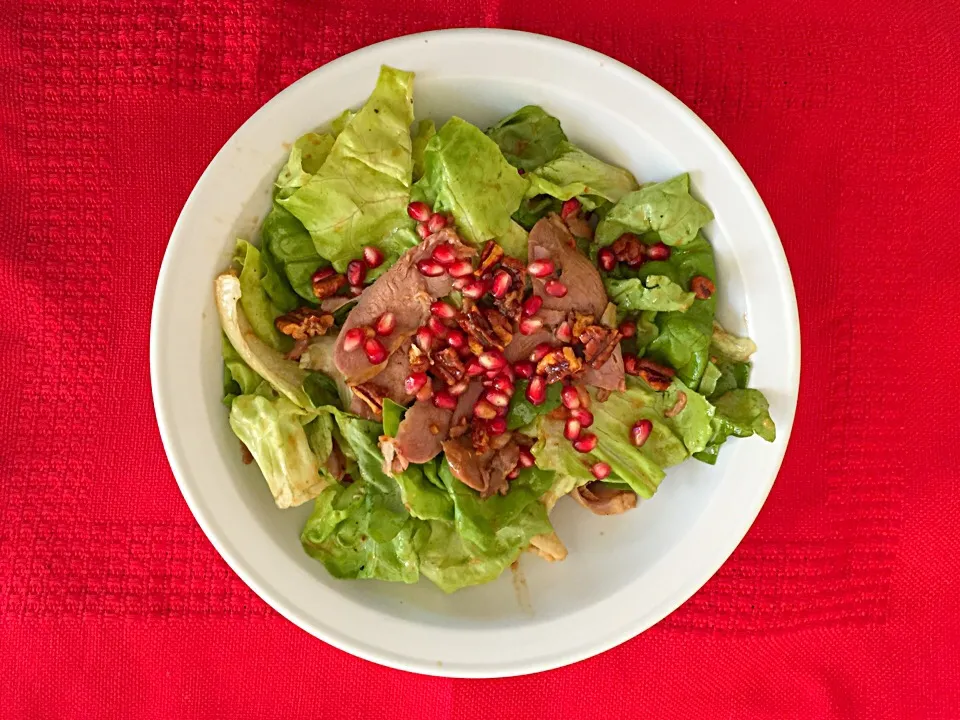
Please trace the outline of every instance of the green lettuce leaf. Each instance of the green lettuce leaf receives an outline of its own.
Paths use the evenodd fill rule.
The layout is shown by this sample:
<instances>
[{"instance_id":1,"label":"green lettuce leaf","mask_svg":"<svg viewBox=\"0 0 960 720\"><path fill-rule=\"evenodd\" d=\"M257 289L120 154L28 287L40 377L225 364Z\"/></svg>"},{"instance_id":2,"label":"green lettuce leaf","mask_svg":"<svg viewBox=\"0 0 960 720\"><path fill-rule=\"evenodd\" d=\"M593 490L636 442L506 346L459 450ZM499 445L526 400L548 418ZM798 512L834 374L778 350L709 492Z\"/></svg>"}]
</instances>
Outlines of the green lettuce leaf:
<instances>
[{"instance_id":1,"label":"green lettuce leaf","mask_svg":"<svg viewBox=\"0 0 960 720\"><path fill-rule=\"evenodd\" d=\"M311 278L317 269L329 266L329 262L322 258L316 251L312 239L302 223L276 201L266 217L261 228L261 241L264 248L268 249L273 262L285 275L289 284L301 299L316 305L317 299L313 292Z\"/></svg>"},{"instance_id":2,"label":"green lettuce leaf","mask_svg":"<svg viewBox=\"0 0 960 720\"><path fill-rule=\"evenodd\" d=\"M638 278L619 279L608 277L603 280L610 301L616 304L621 311L634 312L647 310L660 312L669 311L685 312L694 302L695 296L693 292L687 292L667 276L657 275L648 275L642 280Z\"/></svg>"},{"instance_id":3,"label":"green lettuce leaf","mask_svg":"<svg viewBox=\"0 0 960 720\"><path fill-rule=\"evenodd\" d=\"M554 482L542 497L542 502L549 512L559 499L575 489L596 479L588 468L590 464L584 461L585 456L574 449L571 443L563 437L564 424L562 420L553 419L540 415L537 426L537 441L532 450L537 467L555 472Z\"/></svg>"},{"instance_id":4,"label":"green lettuce leaf","mask_svg":"<svg viewBox=\"0 0 960 720\"><path fill-rule=\"evenodd\" d=\"M402 501L409 513L414 517L424 520L441 520L453 523L454 516L453 501L444 487L438 487L428 478L425 466L415 465L410 465L407 469L394 476L399 487ZM435 468L435 464L429 463L428 467Z\"/></svg>"},{"instance_id":5,"label":"green lettuce leaf","mask_svg":"<svg viewBox=\"0 0 960 720\"><path fill-rule=\"evenodd\" d=\"M527 197L546 195L562 200L579 197L584 208L591 210L600 202L597 198L613 202L617 202L628 193L637 189L638 185L632 174L624 169L602 162L570 143L565 141L559 144L555 156L527 176L531 184L527 191Z\"/></svg>"},{"instance_id":6,"label":"green lettuce leaf","mask_svg":"<svg viewBox=\"0 0 960 720\"><path fill-rule=\"evenodd\" d=\"M728 332L718 323L714 320L711 342L711 349L714 354L735 362L747 362L757 349L756 345L749 337L739 337Z\"/></svg>"},{"instance_id":7,"label":"green lettuce leaf","mask_svg":"<svg viewBox=\"0 0 960 720\"><path fill-rule=\"evenodd\" d=\"M540 107L531 105L522 108L502 119L495 125L487 130L487 135L497 144L506 160L514 167L528 173L553 159L566 138L558 119L548 114Z\"/></svg>"},{"instance_id":8,"label":"green lettuce leaf","mask_svg":"<svg viewBox=\"0 0 960 720\"><path fill-rule=\"evenodd\" d=\"M508 430L516 430L530 425L537 417L548 413L560 406L561 402L561 386L558 382L547 386L546 400L541 404L534 406L526 398L526 390L529 383L525 380L521 380L516 383L516 389L511 399L506 418Z\"/></svg>"},{"instance_id":9,"label":"green lettuce leaf","mask_svg":"<svg viewBox=\"0 0 960 720\"><path fill-rule=\"evenodd\" d=\"M304 426L314 416L283 397L269 399L261 395L241 395L232 402L229 421L233 431L250 451L262 472L278 507L283 508L297 506L318 495L327 485L326 479L321 476L319 460L311 447Z\"/></svg>"},{"instance_id":10,"label":"green lettuce leaf","mask_svg":"<svg viewBox=\"0 0 960 720\"><path fill-rule=\"evenodd\" d=\"M760 391L753 389L734 389L725 392L714 400L716 412L712 422L713 434L708 444L701 452L695 453L694 457L708 464L715 464L721 447L729 437L746 437L755 434L770 442L774 442L776 435L775 425L769 414L769 404Z\"/></svg>"},{"instance_id":11,"label":"green lettuce leaf","mask_svg":"<svg viewBox=\"0 0 960 720\"><path fill-rule=\"evenodd\" d=\"M528 183L504 158L496 144L476 127L457 117L450 119L426 145L424 159L426 172L416 185L414 198L424 200L438 212L452 213L462 237L477 246L490 239L498 239L506 251L514 254L526 251L526 232L510 219L523 198Z\"/></svg>"},{"instance_id":12,"label":"green lettuce leaf","mask_svg":"<svg viewBox=\"0 0 960 720\"><path fill-rule=\"evenodd\" d=\"M330 132L335 139L340 135L357 114L357 112L351 109L345 109L331 124Z\"/></svg>"},{"instance_id":13,"label":"green lettuce leaf","mask_svg":"<svg viewBox=\"0 0 960 720\"><path fill-rule=\"evenodd\" d=\"M242 294L240 301L244 313L258 338L276 350L287 351L292 345L292 340L278 332L274 325L274 320L282 313L265 290L263 280L266 271L259 250L246 240L238 240L233 261L241 267L239 281Z\"/></svg>"},{"instance_id":14,"label":"green lettuce leaf","mask_svg":"<svg viewBox=\"0 0 960 720\"><path fill-rule=\"evenodd\" d=\"M724 376L719 367L712 362L709 361L700 382L699 391L707 398L711 397L716 389L718 381Z\"/></svg>"},{"instance_id":15,"label":"green lettuce leaf","mask_svg":"<svg viewBox=\"0 0 960 720\"><path fill-rule=\"evenodd\" d=\"M436 128L434 122L429 119L420 121L412 138L413 178L414 182L418 180L424 175L425 169L425 160L424 158L426 146L432 137L436 135Z\"/></svg>"},{"instance_id":16,"label":"green lettuce leaf","mask_svg":"<svg viewBox=\"0 0 960 720\"><path fill-rule=\"evenodd\" d=\"M384 434L390 437L396 437L400 424L406 409L404 406L400 405L389 398L385 398L382 411Z\"/></svg>"},{"instance_id":17,"label":"green lettuce leaf","mask_svg":"<svg viewBox=\"0 0 960 720\"><path fill-rule=\"evenodd\" d=\"M264 381L262 377L252 370L242 358L230 342L226 335L222 333L222 354L224 362L224 401L229 407L236 396L254 394Z\"/></svg>"},{"instance_id":18,"label":"green lettuce leaf","mask_svg":"<svg viewBox=\"0 0 960 720\"><path fill-rule=\"evenodd\" d=\"M681 245L694 239L701 228L714 218L710 209L696 200L689 194L689 175L685 173L665 182L647 185L622 197L598 225L594 241L601 247L612 243L624 233L629 232L640 234L656 232L660 241L670 245Z\"/></svg>"},{"instance_id":19,"label":"green lettuce leaf","mask_svg":"<svg viewBox=\"0 0 960 720\"><path fill-rule=\"evenodd\" d=\"M311 131L297 139L292 146L287 162L280 172L275 182L277 197L282 199L288 197L308 182L311 177L318 171L329 154L334 142L333 136L329 134L320 134Z\"/></svg>"},{"instance_id":20,"label":"green lettuce leaf","mask_svg":"<svg viewBox=\"0 0 960 720\"><path fill-rule=\"evenodd\" d=\"M278 202L295 216L310 233L317 253L342 273L350 259L359 257L365 245L381 246L394 232L414 225L405 211L409 200L412 171L412 147L409 127L413 120L412 74L383 66L376 86L369 99L337 137L323 164L300 189Z\"/></svg>"}]
</instances>

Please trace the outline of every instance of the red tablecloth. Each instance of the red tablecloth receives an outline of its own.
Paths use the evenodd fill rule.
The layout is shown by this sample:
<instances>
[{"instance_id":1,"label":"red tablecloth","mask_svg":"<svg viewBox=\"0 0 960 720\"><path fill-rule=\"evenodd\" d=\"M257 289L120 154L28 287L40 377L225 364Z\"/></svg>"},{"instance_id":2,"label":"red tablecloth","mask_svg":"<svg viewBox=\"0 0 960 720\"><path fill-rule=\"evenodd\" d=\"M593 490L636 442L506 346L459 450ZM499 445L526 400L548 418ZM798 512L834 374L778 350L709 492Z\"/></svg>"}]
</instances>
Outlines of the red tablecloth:
<instances>
[{"instance_id":1,"label":"red tablecloth","mask_svg":"<svg viewBox=\"0 0 960 720\"><path fill-rule=\"evenodd\" d=\"M960 718L960 464L957 399L960 388L960 253L956 250L960 212L960 12L954 0L677 0L513 3L495 0L96 0L6 0L0 10L0 388L0 713L3 717L446 718ZM167 238L183 202L208 160L247 116L291 81L343 53L391 36L450 26L500 26L553 34L602 51L635 67L674 92L719 133L753 178L778 227L797 283L804 348L802 388L794 437L778 480L756 524L727 564L694 598L651 631L599 657L565 669L521 679L475 682L422 678L377 667L326 646L276 615L229 571L190 516L165 459L154 420L148 374L148 328L154 284Z\"/></svg>"}]
</instances>

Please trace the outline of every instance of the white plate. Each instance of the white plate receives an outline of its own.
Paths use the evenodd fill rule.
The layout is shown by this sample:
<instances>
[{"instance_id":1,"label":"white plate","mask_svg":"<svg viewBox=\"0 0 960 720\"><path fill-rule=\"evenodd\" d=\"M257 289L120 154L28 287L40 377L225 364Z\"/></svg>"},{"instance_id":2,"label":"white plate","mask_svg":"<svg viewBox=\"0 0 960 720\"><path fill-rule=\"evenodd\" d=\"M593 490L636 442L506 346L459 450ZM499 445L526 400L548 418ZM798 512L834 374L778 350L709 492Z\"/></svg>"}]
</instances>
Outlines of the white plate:
<instances>
[{"instance_id":1,"label":"white plate","mask_svg":"<svg viewBox=\"0 0 960 720\"><path fill-rule=\"evenodd\" d=\"M692 112L654 82L610 58L569 43L524 33L484 30L455 30L403 37L360 50L320 68L277 95L244 124L214 158L187 201L170 239L158 281L151 330L151 369L155 407L166 452L187 503L212 543L238 575L277 611L308 632L350 653L396 668L443 676L484 677L517 675L558 667L602 652L642 632L682 604L716 572L751 526L776 477L793 424L799 381L799 325L791 277L776 231L750 180L719 140ZM300 549L299 534L310 508L278 511L256 467L243 465L221 401L220 333L212 293L213 278L228 265L236 236L252 236L269 206L269 189L291 141L363 102L373 88L381 63L415 71L415 114L441 121L456 113L482 127L525 104L539 104L560 119L570 140L606 160L628 167L641 182L662 180L689 170L695 191L717 215L706 231L716 249L722 322L732 330L750 334L758 344L752 383L768 396L779 435L773 445L756 438L728 441L715 468L693 461L670 470L656 497L635 511L613 518L596 517L564 499L554 514L555 527L571 551L565 562L551 565L526 554L520 565L525 587L507 572L495 583L446 596L425 579L415 586L333 579Z\"/></svg>"}]
</instances>

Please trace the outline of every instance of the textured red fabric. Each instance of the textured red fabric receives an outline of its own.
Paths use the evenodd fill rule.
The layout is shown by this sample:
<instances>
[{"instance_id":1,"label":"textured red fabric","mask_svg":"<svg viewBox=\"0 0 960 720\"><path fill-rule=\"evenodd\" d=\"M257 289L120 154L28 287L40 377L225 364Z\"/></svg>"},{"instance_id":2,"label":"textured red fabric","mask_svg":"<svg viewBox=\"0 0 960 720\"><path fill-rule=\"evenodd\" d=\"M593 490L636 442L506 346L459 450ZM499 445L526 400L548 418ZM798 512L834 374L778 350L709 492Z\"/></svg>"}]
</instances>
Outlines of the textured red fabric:
<instances>
[{"instance_id":1,"label":"textured red fabric","mask_svg":"<svg viewBox=\"0 0 960 720\"><path fill-rule=\"evenodd\" d=\"M582 3L428 0L5 0L0 15L0 329L0 717L450 718L960 718L960 434L957 430L960 349L959 254L956 249L960 178L960 16L955 0L661 0ZM189 191L209 159L245 118L282 87L338 55L395 35L452 26L498 26L546 33L579 42L628 63L674 92L716 130L752 176L779 229L794 274L804 342L803 375L797 427L780 476L753 529L726 565L695 597L655 628L596 659L531 678L477 682L419 678L354 659L310 637L275 614L230 572L194 523L168 468L153 417L148 374L148 328L154 283L170 230Z\"/></svg>"}]
</instances>

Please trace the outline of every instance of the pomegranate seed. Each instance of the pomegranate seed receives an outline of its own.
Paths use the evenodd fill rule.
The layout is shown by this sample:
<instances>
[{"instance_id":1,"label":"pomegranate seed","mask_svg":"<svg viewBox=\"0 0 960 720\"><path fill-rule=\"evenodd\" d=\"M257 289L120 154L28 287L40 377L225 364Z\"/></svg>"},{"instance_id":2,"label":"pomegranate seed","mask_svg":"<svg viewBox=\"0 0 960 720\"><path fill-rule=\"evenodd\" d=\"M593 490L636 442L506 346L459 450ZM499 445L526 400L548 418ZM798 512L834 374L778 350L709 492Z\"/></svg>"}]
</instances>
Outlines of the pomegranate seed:
<instances>
[{"instance_id":1,"label":"pomegranate seed","mask_svg":"<svg viewBox=\"0 0 960 720\"><path fill-rule=\"evenodd\" d=\"M425 372L414 372L405 379L404 384L405 392L410 395L416 395L426 384L429 379Z\"/></svg>"},{"instance_id":2,"label":"pomegranate seed","mask_svg":"<svg viewBox=\"0 0 960 720\"><path fill-rule=\"evenodd\" d=\"M561 399L564 406L572 410L580 407L580 398L577 390L574 386L566 385L561 391Z\"/></svg>"},{"instance_id":3,"label":"pomegranate seed","mask_svg":"<svg viewBox=\"0 0 960 720\"><path fill-rule=\"evenodd\" d=\"M421 274L428 277L438 277L444 273L444 267L436 261L424 259L417 262L417 268Z\"/></svg>"},{"instance_id":4,"label":"pomegranate seed","mask_svg":"<svg viewBox=\"0 0 960 720\"><path fill-rule=\"evenodd\" d=\"M564 297L568 291L567 286L558 280L552 279L546 282L544 288L547 293L553 297L560 298Z\"/></svg>"},{"instance_id":5,"label":"pomegranate seed","mask_svg":"<svg viewBox=\"0 0 960 720\"><path fill-rule=\"evenodd\" d=\"M496 273L493 280L491 292L496 298L503 298L509 290L512 283L512 277L508 272L501 270Z\"/></svg>"},{"instance_id":6,"label":"pomegranate seed","mask_svg":"<svg viewBox=\"0 0 960 720\"><path fill-rule=\"evenodd\" d=\"M425 202L410 202L407 207L407 214L413 219L419 222L426 222L431 216L433 214L431 209Z\"/></svg>"},{"instance_id":7,"label":"pomegranate seed","mask_svg":"<svg viewBox=\"0 0 960 720\"><path fill-rule=\"evenodd\" d=\"M499 390L492 389L487 392L484 397L489 402L496 407L507 407L510 402L510 396L506 393Z\"/></svg>"},{"instance_id":8,"label":"pomegranate seed","mask_svg":"<svg viewBox=\"0 0 960 720\"><path fill-rule=\"evenodd\" d=\"M541 376L534 376L529 382L525 395L528 401L534 405L540 405L546 400L546 380Z\"/></svg>"},{"instance_id":9,"label":"pomegranate seed","mask_svg":"<svg viewBox=\"0 0 960 720\"><path fill-rule=\"evenodd\" d=\"M469 387L469 382L465 380L462 380L448 387L448 392L455 397L458 397L466 392Z\"/></svg>"},{"instance_id":10,"label":"pomegranate seed","mask_svg":"<svg viewBox=\"0 0 960 720\"><path fill-rule=\"evenodd\" d=\"M416 227L416 231L418 235L421 239L427 239L430 235L429 231L425 223L418 223Z\"/></svg>"},{"instance_id":11,"label":"pomegranate seed","mask_svg":"<svg viewBox=\"0 0 960 720\"><path fill-rule=\"evenodd\" d=\"M486 371L499 371L507 364L502 352L495 350L489 350L482 353L478 358L479 363Z\"/></svg>"},{"instance_id":12,"label":"pomegranate seed","mask_svg":"<svg viewBox=\"0 0 960 720\"><path fill-rule=\"evenodd\" d=\"M433 402L436 407L448 410L454 410L457 405L457 399L449 392L444 390L436 392L433 396Z\"/></svg>"},{"instance_id":13,"label":"pomegranate seed","mask_svg":"<svg viewBox=\"0 0 960 720\"><path fill-rule=\"evenodd\" d=\"M384 336L390 335L395 330L397 323L394 313L388 311L380 316L374 324L374 330L377 335Z\"/></svg>"},{"instance_id":14,"label":"pomegranate seed","mask_svg":"<svg viewBox=\"0 0 960 720\"><path fill-rule=\"evenodd\" d=\"M482 278L468 283L461 291L464 296L471 299L476 300L480 299L487 292L487 284Z\"/></svg>"},{"instance_id":15,"label":"pomegranate seed","mask_svg":"<svg viewBox=\"0 0 960 720\"><path fill-rule=\"evenodd\" d=\"M593 424L594 418L592 413L587 409L580 407L570 411L570 417L576 419L580 424L582 428L588 428Z\"/></svg>"},{"instance_id":16,"label":"pomegranate seed","mask_svg":"<svg viewBox=\"0 0 960 720\"><path fill-rule=\"evenodd\" d=\"M601 269L607 272L611 271L616 267L617 261L614 252L610 249L605 247L599 250L598 255L598 264Z\"/></svg>"},{"instance_id":17,"label":"pomegranate seed","mask_svg":"<svg viewBox=\"0 0 960 720\"><path fill-rule=\"evenodd\" d=\"M637 269L641 267L645 262L645 258L642 256L635 260L627 263L628 267L632 269Z\"/></svg>"},{"instance_id":18,"label":"pomegranate seed","mask_svg":"<svg viewBox=\"0 0 960 720\"><path fill-rule=\"evenodd\" d=\"M495 418L488 423L488 430L491 435L501 435L505 433L507 429L507 421L503 418Z\"/></svg>"},{"instance_id":19,"label":"pomegranate seed","mask_svg":"<svg viewBox=\"0 0 960 720\"><path fill-rule=\"evenodd\" d=\"M455 278L452 283L453 288L461 292L472 280L470 276L465 276L467 277Z\"/></svg>"},{"instance_id":20,"label":"pomegranate seed","mask_svg":"<svg viewBox=\"0 0 960 720\"><path fill-rule=\"evenodd\" d=\"M531 335L540 330L543 326L543 320L539 318L522 318L519 324L519 332L524 335Z\"/></svg>"},{"instance_id":21,"label":"pomegranate seed","mask_svg":"<svg viewBox=\"0 0 960 720\"><path fill-rule=\"evenodd\" d=\"M517 375L523 378L528 379L534 375L535 367L532 362L524 361L519 361L513 365L513 369Z\"/></svg>"},{"instance_id":22,"label":"pomegranate seed","mask_svg":"<svg viewBox=\"0 0 960 720\"><path fill-rule=\"evenodd\" d=\"M537 278L543 278L553 273L555 269L554 263L548 259L532 261L527 268L528 272L533 276Z\"/></svg>"},{"instance_id":23,"label":"pomegranate seed","mask_svg":"<svg viewBox=\"0 0 960 720\"><path fill-rule=\"evenodd\" d=\"M444 228L447 224L447 219L444 215L437 213L433 213L426 222L427 228L431 234L435 233Z\"/></svg>"},{"instance_id":24,"label":"pomegranate seed","mask_svg":"<svg viewBox=\"0 0 960 720\"><path fill-rule=\"evenodd\" d=\"M512 383L516 381L516 375L512 366L507 363L502 370L502 374Z\"/></svg>"},{"instance_id":25,"label":"pomegranate seed","mask_svg":"<svg viewBox=\"0 0 960 720\"><path fill-rule=\"evenodd\" d=\"M375 338L368 338L363 345L363 349L370 363L376 365L384 362L387 358L387 353L386 349L380 341Z\"/></svg>"},{"instance_id":26,"label":"pomegranate seed","mask_svg":"<svg viewBox=\"0 0 960 720\"><path fill-rule=\"evenodd\" d=\"M363 287L359 286L350 286L349 291L349 295L352 297L359 297L363 292Z\"/></svg>"},{"instance_id":27,"label":"pomegranate seed","mask_svg":"<svg viewBox=\"0 0 960 720\"><path fill-rule=\"evenodd\" d=\"M465 361L473 357L473 354L468 344L467 344L462 347L456 348L458 356Z\"/></svg>"},{"instance_id":28,"label":"pomegranate seed","mask_svg":"<svg viewBox=\"0 0 960 720\"><path fill-rule=\"evenodd\" d=\"M506 477L511 480L515 479L519 477L520 471L519 467L517 467L509 473L508 473ZM519 169L520 174L523 174L523 169Z\"/></svg>"},{"instance_id":29,"label":"pomegranate seed","mask_svg":"<svg viewBox=\"0 0 960 720\"><path fill-rule=\"evenodd\" d=\"M581 429L581 425L579 421L574 418L568 418L564 427L564 437L571 442L576 440L580 437Z\"/></svg>"},{"instance_id":30,"label":"pomegranate seed","mask_svg":"<svg viewBox=\"0 0 960 720\"><path fill-rule=\"evenodd\" d=\"M416 395L416 400L421 401L425 401L430 400L433 394L432 384L432 380L428 378L426 383Z\"/></svg>"},{"instance_id":31,"label":"pomegranate seed","mask_svg":"<svg viewBox=\"0 0 960 720\"><path fill-rule=\"evenodd\" d=\"M344 351L351 352L359 348L366 336L364 329L361 327L355 327L345 332L343 346Z\"/></svg>"},{"instance_id":32,"label":"pomegranate seed","mask_svg":"<svg viewBox=\"0 0 960 720\"><path fill-rule=\"evenodd\" d=\"M573 339L571 324L567 321L563 321L557 328L555 332L557 339L564 343L571 343Z\"/></svg>"},{"instance_id":33,"label":"pomegranate seed","mask_svg":"<svg viewBox=\"0 0 960 720\"><path fill-rule=\"evenodd\" d=\"M530 361L534 363L539 363L547 353L552 350L552 346L548 343L544 342L537 345L532 352L530 356Z\"/></svg>"},{"instance_id":34,"label":"pomegranate seed","mask_svg":"<svg viewBox=\"0 0 960 720\"><path fill-rule=\"evenodd\" d=\"M455 328L448 330L448 334L447 341L450 346L458 350L468 346L467 339L465 333Z\"/></svg>"},{"instance_id":35,"label":"pomegranate seed","mask_svg":"<svg viewBox=\"0 0 960 720\"><path fill-rule=\"evenodd\" d=\"M473 413L476 418L487 420L491 420L497 417L497 412L496 407L485 399L481 399L473 406Z\"/></svg>"},{"instance_id":36,"label":"pomegranate seed","mask_svg":"<svg viewBox=\"0 0 960 720\"><path fill-rule=\"evenodd\" d=\"M438 338L443 339L447 337L449 330L438 318L431 316L427 322L428 329Z\"/></svg>"},{"instance_id":37,"label":"pomegranate seed","mask_svg":"<svg viewBox=\"0 0 960 720\"><path fill-rule=\"evenodd\" d=\"M476 358L467 361L465 370L467 375L471 377L476 377L485 373L485 369Z\"/></svg>"},{"instance_id":38,"label":"pomegranate seed","mask_svg":"<svg viewBox=\"0 0 960 720\"><path fill-rule=\"evenodd\" d=\"M383 253L377 248L372 246L368 246L363 249L363 258L369 268L377 268L382 264L385 258Z\"/></svg>"},{"instance_id":39,"label":"pomegranate seed","mask_svg":"<svg viewBox=\"0 0 960 720\"><path fill-rule=\"evenodd\" d=\"M427 327L420 327L416 333L416 341L418 346L425 352L430 352L435 340L435 336L432 330Z\"/></svg>"},{"instance_id":40,"label":"pomegranate seed","mask_svg":"<svg viewBox=\"0 0 960 720\"><path fill-rule=\"evenodd\" d=\"M523 317L531 317L539 311L543 303L542 297L532 295L525 300L522 306L522 313Z\"/></svg>"},{"instance_id":41,"label":"pomegranate seed","mask_svg":"<svg viewBox=\"0 0 960 720\"><path fill-rule=\"evenodd\" d=\"M443 320L452 319L456 316L457 312L455 308L449 304L441 300L438 300L431 303L430 310L433 315L438 318Z\"/></svg>"},{"instance_id":42,"label":"pomegranate seed","mask_svg":"<svg viewBox=\"0 0 960 720\"><path fill-rule=\"evenodd\" d=\"M453 246L447 243L444 243L437 246L434 250L432 256L434 260L442 265L447 266L453 263L457 260L457 256Z\"/></svg>"},{"instance_id":43,"label":"pomegranate seed","mask_svg":"<svg viewBox=\"0 0 960 720\"><path fill-rule=\"evenodd\" d=\"M646 248L646 255L650 260L661 261L669 259L671 255L671 249L662 242L651 245Z\"/></svg>"},{"instance_id":44,"label":"pomegranate seed","mask_svg":"<svg viewBox=\"0 0 960 720\"><path fill-rule=\"evenodd\" d=\"M623 359L625 372L630 375L635 376L639 374L638 364L638 360L636 356L631 354L623 354Z\"/></svg>"},{"instance_id":45,"label":"pomegranate seed","mask_svg":"<svg viewBox=\"0 0 960 720\"><path fill-rule=\"evenodd\" d=\"M640 419L632 427L630 431L630 438L632 443L637 447L642 447L648 439L653 429L653 423L648 419Z\"/></svg>"},{"instance_id":46,"label":"pomegranate seed","mask_svg":"<svg viewBox=\"0 0 960 720\"><path fill-rule=\"evenodd\" d=\"M346 275L348 282L351 286L362 286L366 276L367 268L365 262L361 260L353 260L348 263L346 271Z\"/></svg>"},{"instance_id":47,"label":"pomegranate seed","mask_svg":"<svg viewBox=\"0 0 960 720\"><path fill-rule=\"evenodd\" d=\"M326 279L333 276L335 273L334 269L330 267L322 268L315 271L311 278L312 282L318 282Z\"/></svg>"},{"instance_id":48,"label":"pomegranate seed","mask_svg":"<svg viewBox=\"0 0 960 720\"><path fill-rule=\"evenodd\" d=\"M455 278L465 277L471 275L474 271L472 262L466 258L462 260L458 260L449 265L448 271L451 276Z\"/></svg>"},{"instance_id":49,"label":"pomegranate seed","mask_svg":"<svg viewBox=\"0 0 960 720\"><path fill-rule=\"evenodd\" d=\"M628 338L636 336L636 324L631 321L625 321L619 325L619 331L624 338Z\"/></svg>"},{"instance_id":50,"label":"pomegranate seed","mask_svg":"<svg viewBox=\"0 0 960 720\"><path fill-rule=\"evenodd\" d=\"M502 392L511 395L516 391L512 381L506 373L500 373L493 379L492 383L493 387ZM509 369L509 365L505 369Z\"/></svg>"},{"instance_id":51,"label":"pomegranate seed","mask_svg":"<svg viewBox=\"0 0 960 720\"><path fill-rule=\"evenodd\" d=\"M526 448L521 448L519 452L519 466L526 468L532 467L535 463L535 459L532 453Z\"/></svg>"},{"instance_id":52,"label":"pomegranate seed","mask_svg":"<svg viewBox=\"0 0 960 720\"><path fill-rule=\"evenodd\" d=\"M606 478L610 475L611 469L610 465L604 462L597 462L590 468L591 472L597 480L602 480Z\"/></svg>"},{"instance_id":53,"label":"pomegranate seed","mask_svg":"<svg viewBox=\"0 0 960 720\"><path fill-rule=\"evenodd\" d=\"M560 215L562 219L564 219L580 210L581 204L577 198L572 198L562 203Z\"/></svg>"},{"instance_id":54,"label":"pomegranate seed","mask_svg":"<svg viewBox=\"0 0 960 720\"><path fill-rule=\"evenodd\" d=\"M582 433L580 437L575 441L573 442L573 446L578 452L585 453L590 452L596 448L598 440L596 435L589 433Z\"/></svg>"}]
</instances>

